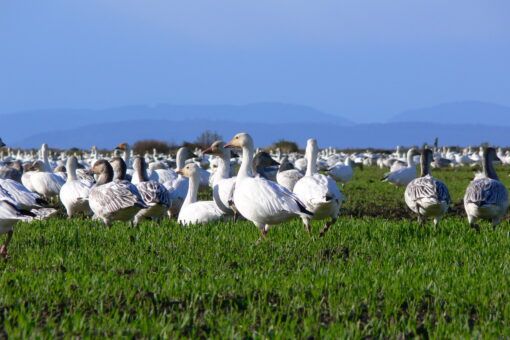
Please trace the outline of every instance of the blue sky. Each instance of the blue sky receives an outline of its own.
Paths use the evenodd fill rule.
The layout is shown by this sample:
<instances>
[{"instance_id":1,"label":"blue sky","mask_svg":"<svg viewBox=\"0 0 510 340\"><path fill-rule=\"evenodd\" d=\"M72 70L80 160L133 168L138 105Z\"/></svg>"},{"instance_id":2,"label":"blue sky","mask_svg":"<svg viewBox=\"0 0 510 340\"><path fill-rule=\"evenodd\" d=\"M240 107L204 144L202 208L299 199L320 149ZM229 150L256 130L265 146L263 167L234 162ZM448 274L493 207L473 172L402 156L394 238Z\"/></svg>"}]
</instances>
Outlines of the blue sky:
<instances>
[{"instance_id":1,"label":"blue sky","mask_svg":"<svg viewBox=\"0 0 510 340\"><path fill-rule=\"evenodd\" d=\"M508 17L510 2L506 0L477 1L467 0L391 0L314 0L262 0L252 1L198 0L182 1L160 0L54 0L36 1L2 0L0 8L0 114L29 109L62 107L79 108L98 108L129 104L151 104L163 102L183 104L240 104L264 101L274 101L309 105L360 122L383 121L404 110L461 100L478 100L510 105L510 24Z\"/></svg>"}]
</instances>

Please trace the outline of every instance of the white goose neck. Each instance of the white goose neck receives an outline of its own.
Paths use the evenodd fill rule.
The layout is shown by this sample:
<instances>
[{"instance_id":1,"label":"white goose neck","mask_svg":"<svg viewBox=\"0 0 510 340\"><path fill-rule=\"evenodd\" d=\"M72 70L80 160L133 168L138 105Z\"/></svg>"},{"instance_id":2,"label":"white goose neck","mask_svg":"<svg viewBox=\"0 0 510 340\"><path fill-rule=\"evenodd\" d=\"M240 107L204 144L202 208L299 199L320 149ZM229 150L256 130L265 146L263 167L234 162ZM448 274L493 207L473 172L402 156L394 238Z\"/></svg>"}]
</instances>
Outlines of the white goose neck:
<instances>
[{"instance_id":1,"label":"white goose neck","mask_svg":"<svg viewBox=\"0 0 510 340\"><path fill-rule=\"evenodd\" d=\"M254 149L252 144L248 144L242 148L243 151L241 167L240 167L237 178L239 179L243 179L249 177L254 177L253 174L252 170Z\"/></svg>"},{"instance_id":2,"label":"white goose neck","mask_svg":"<svg viewBox=\"0 0 510 340\"><path fill-rule=\"evenodd\" d=\"M189 178L189 185L187 194L185 199L183 203L183 207L189 204L197 202L198 193L200 177L200 175L198 172L193 174L194 175Z\"/></svg>"},{"instance_id":3,"label":"white goose neck","mask_svg":"<svg viewBox=\"0 0 510 340\"><path fill-rule=\"evenodd\" d=\"M307 160L307 168L305 176L311 176L317 173L317 159L318 153L316 149L309 142L307 145L306 154L305 156Z\"/></svg>"}]
</instances>

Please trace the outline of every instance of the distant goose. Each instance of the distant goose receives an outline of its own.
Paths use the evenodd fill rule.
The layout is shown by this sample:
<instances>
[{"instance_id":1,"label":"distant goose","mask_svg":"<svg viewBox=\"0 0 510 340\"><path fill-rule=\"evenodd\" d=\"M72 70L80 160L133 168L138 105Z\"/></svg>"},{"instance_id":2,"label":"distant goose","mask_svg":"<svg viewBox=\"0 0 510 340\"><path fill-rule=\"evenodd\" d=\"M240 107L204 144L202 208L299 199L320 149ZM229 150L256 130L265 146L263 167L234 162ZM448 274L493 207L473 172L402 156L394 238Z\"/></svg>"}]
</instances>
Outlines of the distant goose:
<instances>
[{"instance_id":1,"label":"distant goose","mask_svg":"<svg viewBox=\"0 0 510 340\"><path fill-rule=\"evenodd\" d=\"M118 181L113 181L113 167L105 160L97 160L91 171L98 176L96 184L91 190L89 196L89 204L96 217L100 218L106 225L110 226L112 222L117 220L122 221L132 221L133 217L142 209L147 208L145 204L137 191L132 190L129 184Z\"/></svg>"},{"instance_id":2,"label":"distant goose","mask_svg":"<svg viewBox=\"0 0 510 340\"><path fill-rule=\"evenodd\" d=\"M276 178L278 183L288 189L289 191L293 191L295 185L304 175L303 173L296 169L294 167L287 157L284 157L280 165Z\"/></svg>"},{"instance_id":3,"label":"distant goose","mask_svg":"<svg viewBox=\"0 0 510 340\"><path fill-rule=\"evenodd\" d=\"M331 178L317 172L317 158L319 149L316 140L312 138L307 140L306 157L308 161L306 175L297 182L294 188L294 192L299 199L305 204L307 210L313 213L313 216L302 215L301 217L308 232L310 232L310 227L311 220L321 220L331 218L331 221L327 222L321 232L322 237L337 220L340 208L345 197L340 191L335 181Z\"/></svg>"},{"instance_id":4,"label":"distant goose","mask_svg":"<svg viewBox=\"0 0 510 340\"><path fill-rule=\"evenodd\" d=\"M220 210L227 215L234 215L235 213L231 206L231 202L233 194L233 188L235 185L236 177L230 177L230 170L231 150L224 147L225 143L221 141L215 141L210 147L202 151L203 155L207 153L218 156L218 167L212 176L212 184L213 198Z\"/></svg>"},{"instance_id":5,"label":"distant goose","mask_svg":"<svg viewBox=\"0 0 510 340\"><path fill-rule=\"evenodd\" d=\"M61 188L65 182L63 178L53 173L47 172L44 170L47 168L43 162L37 161L32 167L35 171L30 177L30 184L35 192L41 195L47 199L56 198L59 196Z\"/></svg>"},{"instance_id":6,"label":"distant goose","mask_svg":"<svg viewBox=\"0 0 510 340\"><path fill-rule=\"evenodd\" d=\"M451 202L450 195L447 186L442 182L431 176L430 171L430 167L433 152L429 149L423 149L421 159L421 177L415 179L410 182L406 188L404 196L406 203L411 210L418 215L418 220L422 225L428 217L434 218L434 225L437 227L442 217L448 210L449 205Z\"/></svg>"},{"instance_id":7,"label":"distant goose","mask_svg":"<svg viewBox=\"0 0 510 340\"><path fill-rule=\"evenodd\" d=\"M133 165L135 172L133 176L137 183L136 186L144 202L148 208L142 209L135 215L134 222L136 226L142 219L151 218L155 218L159 220L167 213L171 203L167 189L160 183L149 179L147 173L147 166L144 158L140 157L135 157Z\"/></svg>"},{"instance_id":8,"label":"distant goose","mask_svg":"<svg viewBox=\"0 0 510 340\"><path fill-rule=\"evenodd\" d=\"M67 159L66 170L67 168L67 180L63 185L60 191L60 199L66 210L69 219L75 216L75 214L81 212L86 213L90 212L89 201L89 194L93 183L81 180L77 177L76 171L78 164L76 156L72 156Z\"/></svg>"},{"instance_id":9,"label":"distant goose","mask_svg":"<svg viewBox=\"0 0 510 340\"><path fill-rule=\"evenodd\" d=\"M343 186L344 185L350 181L352 180L354 172L350 162L352 162L348 156L343 163L339 162L333 166L328 169L327 174L332 177L335 181L341 182Z\"/></svg>"},{"instance_id":10,"label":"distant goose","mask_svg":"<svg viewBox=\"0 0 510 340\"><path fill-rule=\"evenodd\" d=\"M270 154L264 151L260 151L254 155L253 162L253 170L254 174L258 174L262 177L269 180L276 181L277 169L274 171L270 171L272 170L267 168L280 165L281 164L272 158Z\"/></svg>"},{"instance_id":11,"label":"distant goose","mask_svg":"<svg viewBox=\"0 0 510 340\"><path fill-rule=\"evenodd\" d=\"M239 133L224 147L239 147L243 149L242 162L236 180L235 190L233 199L236 207L242 216L253 222L260 231L264 239L270 226L285 222L299 216L310 216L313 214L306 210L304 203L294 194L282 186L276 183L265 179L261 177L255 177L252 171L254 150L253 141L250 135L246 133Z\"/></svg>"},{"instance_id":12,"label":"distant goose","mask_svg":"<svg viewBox=\"0 0 510 340\"><path fill-rule=\"evenodd\" d=\"M381 181L390 183L397 186L407 186L412 180L416 178L416 167L414 163L413 157L419 154L416 148L412 148L408 150L407 157L407 167L402 168L398 170L385 174L385 177Z\"/></svg>"},{"instance_id":13,"label":"distant goose","mask_svg":"<svg viewBox=\"0 0 510 340\"><path fill-rule=\"evenodd\" d=\"M198 224L204 224L213 221L218 220L223 217L223 212L218 207L214 201L197 201L198 193L200 182L200 176L199 165L192 163L185 165L183 169L178 170L179 173L189 178L189 188L185 199L180 210L178 217L178 222L183 225Z\"/></svg>"},{"instance_id":14,"label":"distant goose","mask_svg":"<svg viewBox=\"0 0 510 340\"><path fill-rule=\"evenodd\" d=\"M506 213L508 208L508 192L504 184L500 182L492 162L497 159L495 148L489 147L484 150L483 157L483 173L477 176L468 186L464 197L464 206L468 217L468 221L471 227L479 231L479 226L474 222L478 219L482 219L491 221L494 228L498 225Z\"/></svg>"}]
</instances>

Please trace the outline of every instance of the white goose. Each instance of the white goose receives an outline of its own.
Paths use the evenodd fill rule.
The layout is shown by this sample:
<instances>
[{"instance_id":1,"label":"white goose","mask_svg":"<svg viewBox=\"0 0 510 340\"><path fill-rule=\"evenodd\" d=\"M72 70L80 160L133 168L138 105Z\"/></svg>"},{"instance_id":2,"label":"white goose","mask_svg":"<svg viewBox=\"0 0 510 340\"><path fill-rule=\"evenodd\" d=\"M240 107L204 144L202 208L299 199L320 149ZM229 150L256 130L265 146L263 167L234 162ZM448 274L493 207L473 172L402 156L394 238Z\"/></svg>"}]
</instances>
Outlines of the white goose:
<instances>
[{"instance_id":1,"label":"white goose","mask_svg":"<svg viewBox=\"0 0 510 340\"><path fill-rule=\"evenodd\" d=\"M189 183L189 179L177 173L177 177L173 180L164 182L163 184L168 191L171 202L171 206L169 210L169 217L177 217L188 191ZM186 160L195 156L187 147L181 147L178 151L176 157L176 162L177 172L185 166Z\"/></svg>"},{"instance_id":2,"label":"white goose","mask_svg":"<svg viewBox=\"0 0 510 340\"><path fill-rule=\"evenodd\" d=\"M253 141L250 135L246 133L239 133L224 147L239 147L243 149L242 162L236 180L235 190L233 199L236 207L242 216L251 221L259 228L264 238L270 226L285 222L299 216L312 216L311 212L307 211L304 205L297 196L282 186L276 183L265 179L261 177L255 177L252 171L252 167L254 151Z\"/></svg>"},{"instance_id":3,"label":"white goose","mask_svg":"<svg viewBox=\"0 0 510 340\"><path fill-rule=\"evenodd\" d=\"M177 172L189 178L189 188L185 199L180 210L178 217L178 221L181 225L204 224L213 221L218 220L223 217L223 212L218 207L214 201L197 201L198 192L201 178L199 167L197 164L189 163Z\"/></svg>"},{"instance_id":4,"label":"white goose","mask_svg":"<svg viewBox=\"0 0 510 340\"><path fill-rule=\"evenodd\" d=\"M494 148L489 147L484 150L483 157L483 173L478 175L468 186L464 197L464 205L470 226L479 231L479 226L475 223L476 219L490 220L494 228L498 225L503 217L506 213L508 208L508 192L504 184L500 182L496 172L493 166L493 161L497 159L496 152Z\"/></svg>"},{"instance_id":5,"label":"white goose","mask_svg":"<svg viewBox=\"0 0 510 340\"><path fill-rule=\"evenodd\" d=\"M322 220L331 217L331 221L327 222L320 234L322 236L327 232L330 227L337 221L340 208L345 197L340 191L335 181L331 178L317 172L317 165L318 147L316 139L307 139L306 158L308 160L307 169L305 176L297 182L294 188L294 192L301 201L305 203L307 209L313 213L313 217L309 216L302 216L302 219L308 232L310 232L310 223L312 219L317 220Z\"/></svg>"},{"instance_id":6,"label":"white goose","mask_svg":"<svg viewBox=\"0 0 510 340\"><path fill-rule=\"evenodd\" d=\"M136 186L144 202L148 207L148 208L140 210L136 215L134 219L134 224L137 225L142 219L151 218L155 218L159 220L167 213L171 203L167 189L160 183L149 179L147 173L147 166L144 158L140 157L135 157L133 164L135 172L132 179L137 181Z\"/></svg>"},{"instance_id":7,"label":"white goose","mask_svg":"<svg viewBox=\"0 0 510 340\"><path fill-rule=\"evenodd\" d=\"M388 182L396 186L407 186L412 180L416 178L416 167L414 163L413 157L419 154L416 148L412 148L408 150L407 157L407 167L402 168L398 170L385 174L385 177L380 181L384 182Z\"/></svg>"},{"instance_id":8,"label":"white goose","mask_svg":"<svg viewBox=\"0 0 510 340\"><path fill-rule=\"evenodd\" d=\"M342 185L344 185L350 181L353 177L354 172L352 166L351 167L352 160L348 157L346 157L344 162L339 162L334 165L328 169L327 173L335 180L342 183Z\"/></svg>"},{"instance_id":9,"label":"white goose","mask_svg":"<svg viewBox=\"0 0 510 340\"><path fill-rule=\"evenodd\" d=\"M60 199L66 210L69 219L75 216L76 213L81 212L86 213L90 212L89 199L89 193L94 183L78 179L76 171L78 164L76 156L72 156L67 159L66 167L67 173L67 180L62 187L60 191Z\"/></svg>"},{"instance_id":10,"label":"white goose","mask_svg":"<svg viewBox=\"0 0 510 340\"><path fill-rule=\"evenodd\" d=\"M130 185L121 181L116 181L112 182L113 178L113 167L105 160L99 160L93 165L92 172L98 176L96 185L91 190L89 196L89 204L96 217L101 219L106 225L110 226L114 220L125 221L131 221L138 211L147 207L140 196L138 192L131 189Z\"/></svg>"},{"instance_id":11,"label":"white goose","mask_svg":"<svg viewBox=\"0 0 510 340\"><path fill-rule=\"evenodd\" d=\"M212 184L213 198L220 210L227 215L235 215L235 213L231 206L230 200L232 199L233 189L235 185L236 177L230 177L230 165L231 153L230 149L224 147L225 143L221 141L215 141L210 147L202 151L203 155L208 153L219 157L218 160L218 167L212 176Z\"/></svg>"},{"instance_id":12,"label":"white goose","mask_svg":"<svg viewBox=\"0 0 510 340\"><path fill-rule=\"evenodd\" d=\"M422 153L421 160L421 177L415 179L410 182L406 188L404 196L406 203L411 210L418 215L418 220L420 224L424 223L426 218L431 217L434 219L434 225L437 227L442 217L446 213L451 202L450 195L447 186L442 182L430 175L430 165L432 161L433 154L430 149L425 148Z\"/></svg>"}]
</instances>

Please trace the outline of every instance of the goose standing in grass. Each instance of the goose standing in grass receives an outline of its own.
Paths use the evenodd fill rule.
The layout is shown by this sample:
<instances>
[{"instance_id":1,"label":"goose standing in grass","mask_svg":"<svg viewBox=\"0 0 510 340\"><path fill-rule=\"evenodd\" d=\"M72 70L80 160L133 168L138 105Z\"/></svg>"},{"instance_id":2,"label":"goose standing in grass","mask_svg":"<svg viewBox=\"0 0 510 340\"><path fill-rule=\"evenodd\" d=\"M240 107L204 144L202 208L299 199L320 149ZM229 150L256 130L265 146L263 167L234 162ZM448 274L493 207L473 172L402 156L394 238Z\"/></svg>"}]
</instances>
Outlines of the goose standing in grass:
<instances>
[{"instance_id":1,"label":"goose standing in grass","mask_svg":"<svg viewBox=\"0 0 510 340\"><path fill-rule=\"evenodd\" d=\"M340 191L335 181L331 178L317 172L318 145L316 139L307 139L306 158L308 162L305 176L297 182L294 188L294 192L301 201L305 203L306 209L312 212L314 216L302 216L302 219L308 232L310 232L310 227L311 220L321 220L331 218L331 221L327 222L320 234L322 236L327 232L330 227L337 221L340 208L345 197Z\"/></svg>"},{"instance_id":2,"label":"goose standing in grass","mask_svg":"<svg viewBox=\"0 0 510 340\"><path fill-rule=\"evenodd\" d=\"M225 143L222 141L215 141L210 147L202 151L203 154L211 154L219 157L218 160L218 167L212 176L212 184L213 198L220 210L226 215L235 215L235 211L232 209L230 201L232 200L233 190L234 184L235 186L236 177L230 177L230 170L231 150L224 147Z\"/></svg>"},{"instance_id":3,"label":"goose standing in grass","mask_svg":"<svg viewBox=\"0 0 510 340\"><path fill-rule=\"evenodd\" d=\"M145 204L137 191L132 189L130 185L121 181L113 181L113 169L109 162L105 160L99 160L93 165L92 172L98 175L96 185L90 190L89 199L89 204L96 217L100 218L106 225L110 226L113 221L132 221L133 217L142 209L148 208Z\"/></svg>"},{"instance_id":4,"label":"goose standing in grass","mask_svg":"<svg viewBox=\"0 0 510 340\"><path fill-rule=\"evenodd\" d=\"M290 191L293 191L295 185L304 175L303 173L296 169L294 167L287 157L284 157L280 164L276 178L278 183L286 188Z\"/></svg>"},{"instance_id":5,"label":"goose standing in grass","mask_svg":"<svg viewBox=\"0 0 510 340\"><path fill-rule=\"evenodd\" d=\"M451 200L447 185L431 176L430 167L432 161L433 153L430 149L424 148L422 152L421 161L421 176L411 181L406 188L404 196L406 203L411 210L418 215L418 220L422 225L427 218L431 217L434 221L434 225L437 227L442 217L448 210Z\"/></svg>"},{"instance_id":6,"label":"goose standing in grass","mask_svg":"<svg viewBox=\"0 0 510 340\"><path fill-rule=\"evenodd\" d=\"M135 157L133 165L135 172L132 179L137 181L136 186L144 202L148 208L140 210L135 216L134 223L136 226L143 218L155 218L159 220L167 213L171 203L167 189L160 183L156 181L150 180L147 174L147 165L144 158L140 157Z\"/></svg>"},{"instance_id":7,"label":"goose standing in grass","mask_svg":"<svg viewBox=\"0 0 510 340\"><path fill-rule=\"evenodd\" d=\"M189 188L185 199L180 210L178 217L178 221L181 225L200 224L204 224L213 221L219 220L224 214L218 207L214 201L197 201L198 192L200 184L201 177L198 164L189 163L177 172L189 178Z\"/></svg>"},{"instance_id":8,"label":"goose standing in grass","mask_svg":"<svg viewBox=\"0 0 510 340\"><path fill-rule=\"evenodd\" d=\"M312 216L313 214L307 210L304 204L296 195L277 183L268 180L261 177L255 177L252 171L254 150L253 141L250 135L246 133L239 133L233 137L231 141L224 146L227 147L238 147L243 149L242 162L236 180L235 190L233 198L236 208L244 218L253 222L259 229L264 239L270 226L276 225L290 220L296 217L307 216Z\"/></svg>"},{"instance_id":9,"label":"goose standing in grass","mask_svg":"<svg viewBox=\"0 0 510 340\"><path fill-rule=\"evenodd\" d=\"M79 179L76 172L78 164L76 156L72 156L67 159L66 167L67 173L67 180L62 187L60 191L60 199L66 210L69 219L75 216L75 214L81 212L86 213L90 212L89 199L89 194L92 187L93 183Z\"/></svg>"},{"instance_id":10,"label":"goose standing in grass","mask_svg":"<svg viewBox=\"0 0 510 340\"><path fill-rule=\"evenodd\" d=\"M16 223L21 220L27 220L27 218L32 218L37 216L34 213L20 208L13 202L5 199L1 199L0 202L0 234L3 234L7 233L7 238L5 242L0 249L0 254L4 259L8 259L7 252L7 248L12 238L13 232L13 228Z\"/></svg>"},{"instance_id":11,"label":"goose standing in grass","mask_svg":"<svg viewBox=\"0 0 510 340\"><path fill-rule=\"evenodd\" d=\"M163 184L168 191L171 202L171 206L169 210L169 218L177 217L188 191L189 183L189 179L185 177L178 173L178 170L182 169L185 165L187 159L197 156L186 147L181 147L178 151L176 157L176 163L177 177L176 177L170 181L165 181Z\"/></svg>"},{"instance_id":12,"label":"goose standing in grass","mask_svg":"<svg viewBox=\"0 0 510 340\"><path fill-rule=\"evenodd\" d=\"M495 149L491 147L484 149L483 156L483 173L477 175L473 181L468 186L464 198L464 205L470 226L479 231L479 226L474 222L478 219L488 220L491 221L494 228L498 225L506 213L508 208L508 192L503 183L499 181L499 178L494 168L493 163L497 158Z\"/></svg>"},{"instance_id":13,"label":"goose standing in grass","mask_svg":"<svg viewBox=\"0 0 510 340\"><path fill-rule=\"evenodd\" d=\"M408 150L407 157L407 167L404 167L392 172L387 173L381 181L384 182L388 182L396 186L407 186L412 180L416 178L416 167L414 163L413 157L419 154L416 148L412 148Z\"/></svg>"},{"instance_id":14,"label":"goose standing in grass","mask_svg":"<svg viewBox=\"0 0 510 340\"><path fill-rule=\"evenodd\" d=\"M342 185L344 185L350 181L353 177L354 172L351 164L352 162L351 160L348 156L343 163L339 162L334 165L328 169L327 174L333 178L335 180L342 183Z\"/></svg>"}]
</instances>

